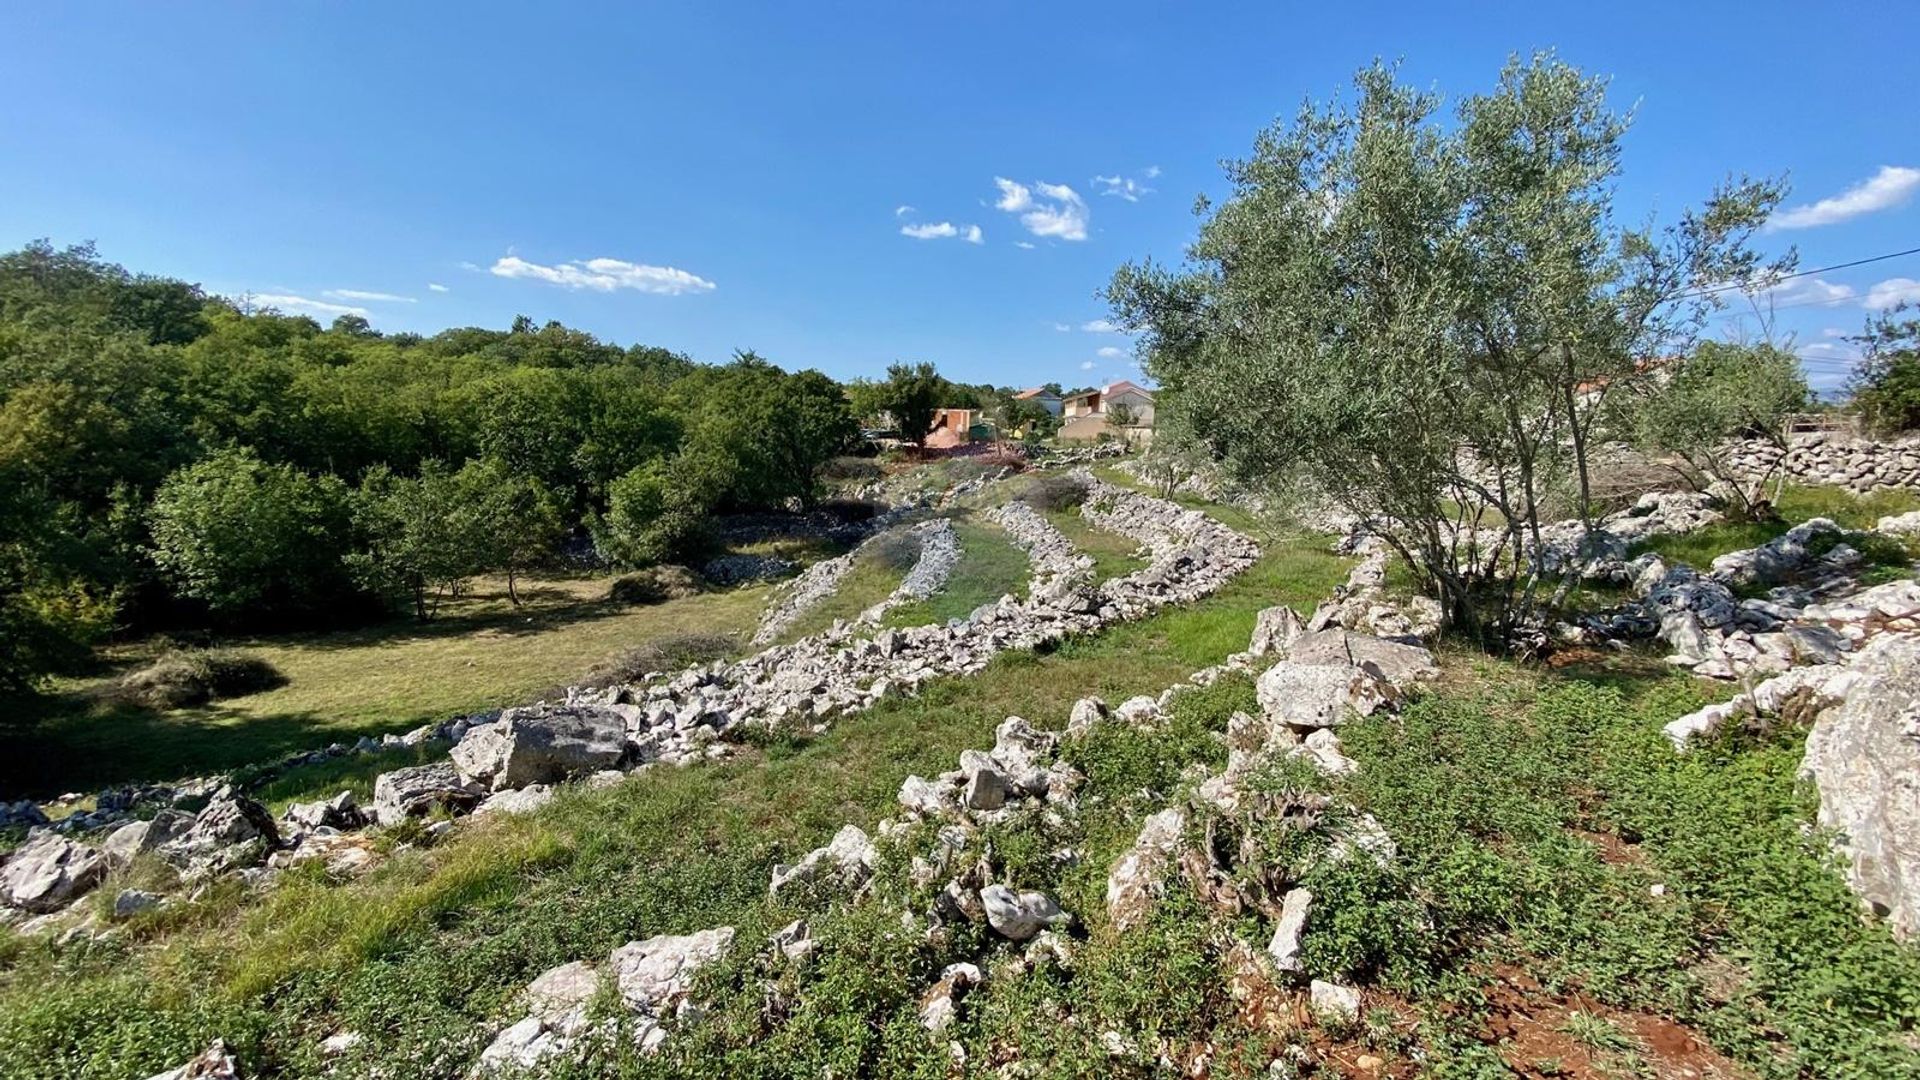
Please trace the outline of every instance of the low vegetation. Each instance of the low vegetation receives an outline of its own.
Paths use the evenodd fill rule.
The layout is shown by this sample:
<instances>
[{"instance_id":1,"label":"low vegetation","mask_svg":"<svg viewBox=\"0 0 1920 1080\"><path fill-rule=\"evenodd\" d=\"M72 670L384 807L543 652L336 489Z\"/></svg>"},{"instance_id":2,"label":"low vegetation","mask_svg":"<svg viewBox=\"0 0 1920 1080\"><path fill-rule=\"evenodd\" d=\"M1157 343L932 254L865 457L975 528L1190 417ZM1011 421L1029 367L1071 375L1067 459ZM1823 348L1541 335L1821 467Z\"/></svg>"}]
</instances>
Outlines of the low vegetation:
<instances>
[{"instance_id":1,"label":"low vegetation","mask_svg":"<svg viewBox=\"0 0 1920 1080\"><path fill-rule=\"evenodd\" d=\"M287 680L271 663L260 657L232 650L178 650L166 652L146 666L121 677L109 693L112 700L123 704L157 710L168 710L257 693L283 685Z\"/></svg>"},{"instance_id":2,"label":"low vegetation","mask_svg":"<svg viewBox=\"0 0 1920 1080\"><path fill-rule=\"evenodd\" d=\"M903 605L888 613L884 624L891 626L943 624L952 619L965 619L980 606L998 601L1004 594L1023 598L1031 568L1026 553L1012 544L1000 529L978 521L964 520L955 525L961 555L945 586L928 599Z\"/></svg>"},{"instance_id":3,"label":"low vegetation","mask_svg":"<svg viewBox=\"0 0 1920 1080\"><path fill-rule=\"evenodd\" d=\"M346 631L237 638L229 645L270 664L287 678L285 685L244 697L161 711L113 700L116 673L59 679L48 694L5 699L13 724L0 731L0 790L26 795L49 795L127 781L168 779L223 771L359 737L397 731L484 709L520 704L626 649L688 633L749 635L767 601L767 586L751 586L636 608L606 602L608 577L543 577L521 582L518 606L507 597L504 578L482 578L429 623L399 622ZM139 667L154 659L137 646L107 655L110 665Z\"/></svg>"}]
</instances>

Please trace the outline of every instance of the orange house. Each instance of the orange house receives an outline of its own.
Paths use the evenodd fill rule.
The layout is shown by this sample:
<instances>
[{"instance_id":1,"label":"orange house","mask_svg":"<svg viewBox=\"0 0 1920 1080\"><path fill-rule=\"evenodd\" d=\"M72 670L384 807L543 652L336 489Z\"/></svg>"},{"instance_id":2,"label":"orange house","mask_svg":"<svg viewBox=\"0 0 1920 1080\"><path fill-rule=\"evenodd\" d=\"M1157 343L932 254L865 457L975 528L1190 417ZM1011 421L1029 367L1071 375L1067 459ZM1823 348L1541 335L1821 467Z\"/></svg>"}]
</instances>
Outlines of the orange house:
<instances>
[{"instance_id":1,"label":"orange house","mask_svg":"<svg viewBox=\"0 0 1920 1080\"><path fill-rule=\"evenodd\" d=\"M946 449L968 444L973 441L972 428L976 421L977 410L967 409L943 409L936 410L932 425L922 445L929 449Z\"/></svg>"}]
</instances>

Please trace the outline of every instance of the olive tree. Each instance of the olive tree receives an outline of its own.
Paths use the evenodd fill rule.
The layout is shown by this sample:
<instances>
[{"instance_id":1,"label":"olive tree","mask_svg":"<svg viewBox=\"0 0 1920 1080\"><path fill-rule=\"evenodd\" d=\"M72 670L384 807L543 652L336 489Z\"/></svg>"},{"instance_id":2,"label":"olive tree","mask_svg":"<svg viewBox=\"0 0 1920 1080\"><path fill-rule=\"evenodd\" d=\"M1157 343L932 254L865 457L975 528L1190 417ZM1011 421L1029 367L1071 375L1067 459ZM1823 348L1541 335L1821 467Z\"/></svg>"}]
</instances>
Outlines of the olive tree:
<instances>
[{"instance_id":1,"label":"olive tree","mask_svg":"<svg viewBox=\"0 0 1920 1080\"><path fill-rule=\"evenodd\" d=\"M1638 387L1625 403L1629 429L1643 449L1663 457L1690 486L1724 496L1744 518L1765 516L1779 489L1768 494L1769 480L1785 478L1776 465L1773 475L1749 475L1735 469L1730 451L1736 438L1769 440L1784 456L1786 450L1785 423L1788 415L1805 407L1810 391L1797 359L1774 346L1703 342L1688 356L1671 362Z\"/></svg>"},{"instance_id":2,"label":"olive tree","mask_svg":"<svg viewBox=\"0 0 1920 1080\"><path fill-rule=\"evenodd\" d=\"M1492 92L1462 100L1451 123L1441 121L1439 97L1401 85L1393 68L1377 65L1359 73L1351 105L1309 106L1259 135L1252 156L1228 166L1232 195L1216 208L1202 201L1200 233L1179 270L1148 262L1119 269L1108 290L1117 318L1142 334L1147 367L1194 434L1233 477L1253 481L1293 472L1381 536L1440 600L1451 625L1490 642L1505 642L1532 605L1535 586L1526 552L1537 543L1544 501L1565 492L1587 516L1587 458L1599 399L1645 376L1648 361L1687 346L1716 300L1713 284L1753 279L1762 267L1745 243L1783 194L1771 181L1732 180L1670 227L1618 225L1612 200L1627 119L1607 109L1604 83L1545 55L1509 63Z\"/></svg>"}]
</instances>

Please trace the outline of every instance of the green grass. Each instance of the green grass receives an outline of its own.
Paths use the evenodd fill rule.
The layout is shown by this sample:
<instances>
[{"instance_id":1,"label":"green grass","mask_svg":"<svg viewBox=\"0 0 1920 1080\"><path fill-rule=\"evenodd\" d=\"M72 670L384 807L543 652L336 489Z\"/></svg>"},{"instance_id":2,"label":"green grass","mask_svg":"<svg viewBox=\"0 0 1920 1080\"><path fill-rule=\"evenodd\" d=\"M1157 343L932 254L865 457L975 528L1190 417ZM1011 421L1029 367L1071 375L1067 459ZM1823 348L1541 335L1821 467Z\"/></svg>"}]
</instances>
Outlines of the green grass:
<instances>
[{"instance_id":1,"label":"green grass","mask_svg":"<svg viewBox=\"0 0 1920 1080\"><path fill-rule=\"evenodd\" d=\"M1142 545L1135 539L1094 526L1083 516L1078 508L1038 511L1048 520L1082 553L1090 556L1094 562L1095 582L1126 575L1147 565L1148 561L1138 556Z\"/></svg>"},{"instance_id":2,"label":"green grass","mask_svg":"<svg viewBox=\"0 0 1920 1080\"><path fill-rule=\"evenodd\" d=\"M1785 533L1791 526L1819 516L1832 519L1846 531L1841 539L1862 552L1861 580L1869 585L1911 576L1916 549L1904 540L1867 532L1881 517L1920 508L1920 495L1903 491L1881 491L1858 497L1838 488L1789 486L1776 506L1780 518L1765 522L1719 522L1687 533L1656 536L1633 547L1632 555L1653 552L1670 562L1681 562L1704 570L1720 555L1759 546ZM1763 584L1747 590L1759 594L1766 592Z\"/></svg>"},{"instance_id":3,"label":"green grass","mask_svg":"<svg viewBox=\"0 0 1920 1080\"><path fill-rule=\"evenodd\" d=\"M750 941L792 916L764 902L769 867L819 844L846 820L872 824L890 811L901 779L949 768L961 748L987 745L999 720L1016 713L1056 728L1077 696L1151 693L1244 645L1258 609L1282 601L1307 606L1344 575L1344 562L1316 547L1274 554L1211 599L1061 646L1049 655L1004 654L979 677L936 681L921 695L842 720L822 738L797 746L778 744L720 764L652 772L609 791L573 790L533 818L468 823L448 844L403 850L366 880L336 883L316 874L291 874L262 901L246 902L232 884L161 913L119 940L58 952L43 941L0 937L0 1077L119 1077L149 1074L186 1058L216 1035L229 1040L254 1075L311 1076L321 1071L316 1042L343 1026L367 1035L369 1058L409 1076L459 1076L517 990L547 966L604 953L630 939L730 922ZM853 914L821 929L847 979L895 979L901 939ZM920 984L903 982L842 1009L820 998L821 1019L841 1041L815 1044L793 1063L845 1058L862 1036L854 1011L894 1002ZM1115 758L1120 777L1171 776L1180 756L1144 739ZM1182 737L1189 751L1218 755L1217 747L1200 734ZM1088 890L1102 872L1090 866L1081 873ZM1231 692L1243 705L1251 695L1244 682ZM1112 842L1123 843L1126 823L1115 823Z\"/></svg>"},{"instance_id":4,"label":"green grass","mask_svg":"<svg viewBox=\"0 0 1920 1080\"><path fill-rule=\"evenodd\" d=\"M0 791L42 795L135 780L162 780L225 770L368 735L399 731L468 712L520 703L624 649L660 637L689 632L743 633L750 630L765 604L765 586L710 593L652 606L628 607L603 602L610 577L524 579L519 585L523 605L509 603L503 580L481 579L467 596L446 604L438 618L424 623L404 620L352 631L241 639L221 643L269 660L289 680L285 686L249 696L164 712L112 703L101 694L120 671L150 659L158 644L127 646L107 654L107 676L64 680L46 697L0 703L30 721L26 729L0 737Z\"/></svg>"},{"instance_id":5,"label":"green grass","mask_svg":"<svg viewBox=\"0 0 1920 1080\"><path fill-rule=\"evenodd\" d=\"M835 591L801 614L778 638L779 643L790 643L823 631L839 620L852 620L868 608L883 600L899 587L912 562L901 564L891 559L877 546L865 548L855 555L852 567L841 580Z\"/></svg>"},{"instance_id":6,"label":"green grass","mask_svg":"<svg viewBox=\"0 0 1920 1080\"><path fill-rule=\"evenodd\" d=\"M1005 595L1024 596L1032 567L1025 552L1011 543L1002 529L981 520L966 520L955 524L961 555L945 588L923 601L903 605L887 614L885 625L898 627L945 623L952 618L964 619L982 605L992 603Z\"/></svg>"}]
</instances>

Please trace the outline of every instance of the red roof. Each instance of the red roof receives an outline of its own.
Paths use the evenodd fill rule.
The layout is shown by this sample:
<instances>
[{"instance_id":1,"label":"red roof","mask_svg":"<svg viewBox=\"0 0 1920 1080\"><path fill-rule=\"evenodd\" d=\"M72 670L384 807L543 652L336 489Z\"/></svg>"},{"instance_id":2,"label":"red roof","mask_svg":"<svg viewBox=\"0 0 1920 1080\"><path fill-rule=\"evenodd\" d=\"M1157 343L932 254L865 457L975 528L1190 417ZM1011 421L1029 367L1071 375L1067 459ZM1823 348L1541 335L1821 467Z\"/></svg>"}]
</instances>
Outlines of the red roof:
<instances>
[{"instance_id":1,"label":"red roof","mask_svg":"<svg viewBox=\"0 0 1920 1080\"><path fill-rule=\"evenodd\" d=\"M1136 391L1151 398L1153 393L1127 380L1121 380L1107 386L1103 392L1108 395L1112 395L1132 391Z\"/></svg>"},{"instance_id":2,"label":"red roof","mask_svg":"<svg viewBox=\"0 0 1920 1080\"><path fill-rule=\"evenodd\" d=\"M1013 395L1014 399L1019 400L1027 400L1042 396L1054 396L1044 387L1036 387L1020 391Z\"/></svg>"}]
</instances>

